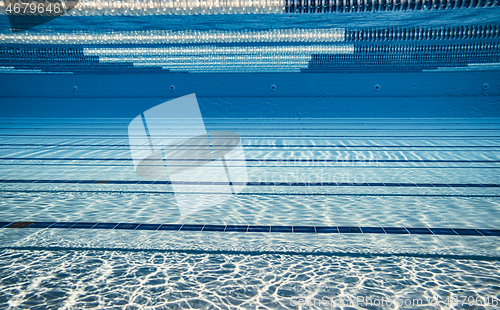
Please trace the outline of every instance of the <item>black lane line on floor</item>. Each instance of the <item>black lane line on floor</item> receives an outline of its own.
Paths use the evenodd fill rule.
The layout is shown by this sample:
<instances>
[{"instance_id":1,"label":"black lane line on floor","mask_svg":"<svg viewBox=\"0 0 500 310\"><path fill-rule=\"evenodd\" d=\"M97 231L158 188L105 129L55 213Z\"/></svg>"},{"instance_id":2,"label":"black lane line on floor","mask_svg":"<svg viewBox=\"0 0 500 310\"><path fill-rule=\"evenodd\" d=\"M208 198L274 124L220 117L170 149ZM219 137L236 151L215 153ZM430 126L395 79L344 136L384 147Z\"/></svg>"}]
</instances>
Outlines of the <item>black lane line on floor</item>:
<instances>
[{"instance_id":1,"label":"black lane line on floor","mask_svg":"<svg viewBox=\"0 0 500 310\"><path fill-rule=\"evenodd\" d=\"M376 234L431 235L449 235L472 236L500 236L500 230L496 229L451 228L422 228L400 227L361 227L351 226L347 227L343 226L292 226L272 225L268 226L264 225L215 225L193 224L165 224L119 223L79 222L0 222L0 228L37 228L41 229L45 228L76 229L101 229L120 230L181 231L194 231L203 232L207 231L224 232L235 232L284 233L306 233L329 234L333 233L350 234Z\"/></svg>"},{"instance_id":2,"label":"black lane line on floor","mask_svg":"<svg viewBox=\"0 0 500 310\"><path fill-rule=\"evenodd\" d=\"M305 145L299 144L295 145L263 144L246 144L241 146L245 148L263 148L267 149L288 148L345 148L366 148L370 149L375 148L416 148L433 149L437 148L442 149L481 149L485 148L490 149L496 149L500 148L500 145L474 145L470 146L466 145L453 146L443 145ZM89 144L73 145L43 144L35 144L33 145L25 145L23 146L44 147L104 147L108 148L111 147L128 149L130 146L129 144L117 145L113 144L109 145L101 144L103 145L93 145ZM184 145L177 149L186 150L196 150L204 145L191 144L193 145ZM1 146L19 147L24 145L15 144L7 145L9 144L2 144ZM224 145L223 145L212 145L222 149L233 149ZM144 149L147 149L144 145L135 147L145 147Z\"/></svg>"},{"instance_id":3,"label":"black lane line on floor","mask_svg":"<svg viewBox=\"0 0 500 310\"><path fill-rule=\"evenodd\" d=\"M338 139L342 138L357 139L363 139L365 138L382 140L393 139L428 139L445 140L449 139L458 140L485 139L489 140L492 139L498 139L500 136L494 135L487 135L483 136L479 135L468 135L464 136L460 135L444 135L440 136L426 135L422 136L414 135L321 135L317 134L311 135L303 134L305 135L250 135L240 134L240 137L247 139L255 138L256 139L262 138L263 139L274 139L311 138L320 139L325 138ZM125 139L129 136L121 135L76 135L59 135L37 134L32 135L28 134L3 134L2 137L9 137L13 136L18 137L48 137L52 138L69 137L78 137L92 139ZM168 135L164 135L165 138L171 138L176 136Z\"/></svg>"},{"instance_id":4,"label":"black lane line on floor","mask_svg":"<svg viewBox=\"0 0 500 310\"><path fill-rule=\"evenodd\" d=\"M279 119L274 119L269 122L249 122L234 120L234 121L227 118L209 118L204 120L206 125L217 125L223 123L223 124L242 125L280 125L284 124L288 125L292 124L297 125L331 125L333 120L334 121L340 120L335 118L330 118L330 121L323 121L316 119L296 121L296 122L286 118ZM64 123L66 125L81 125L85 124L94 125L100 125L100 122L69 122L64 119L60 122L56 121L52 122L17 122L17 119L6 118L6 119L0 122L3 125L60 125ZM398 124L407 126L408 125L470 125L499 125L500 123L496 122L474 123L457 121L450 122L388 122L385 124L396 125ZM344 124L349 125L379 125L382 123L367 120L362 122L347 118L342 122L336 122L340 125ZM120 125L128 125L130 122L107 122L109 126ZM181 124L192 124L188 122L180 123ZM164 124L168 124L168 122L164 122ZM121 126L115 128L122 128ZM39 120L35 118L34 120Z\"/></svg>"},{"instance_id":5,"label":"black lane line on floor","mask_svg":"<svg viewBox=\"0 0 500 310\"><path fill-rule=\"evenodd\" d=\"M281 138L319 138L338 139L343 138L355 139L360 138L362 139L367 138L379 140L385 140L394 138L409 139L428 139L445 140L450 139L461 140L482 139L491 140L500 138L498 135L451 135L447 136L439 135L371 135L329 135L325 134L323 135L319 134L311 135L303 134L305 135L284 135L280 134L276 135L240 134L240 138L251 139L266 139L275 138L273 139ZM39 145L30 143L26 144L20 143L11 143L7 144L0 144L0 146L13 145ZM185 138L185 136L173 135L164 134L163 137L170 138ZM36 135L24 135L21 134L17 135L4 135L7 136L38 136ZM228 135L217 135L221 137L233 137ZM52 144L56 146L64 144ZM75 146L80 144L69 144ZM89 135L92 136L102 136L100 135Z\"/></svg>"},{"instance_id":6,"label":"black lane line on floor","mask_svg":"<svg viewBox=\"0 0 500 310\"><path fill-rule=\"evenodd\" d=\"M429 188L441 188L445 187L454 188L499 188L500 184L470 183L411 183L351 183L329 182L197 182L179 181L181 182L134 180L130 181L118 180L0 180L0 184L16 183L29 184L88 184L105 184L138 185L169 185L173 184L180 185L199 185L203 186L212 185L221 185L225 186L229 185L246 186L262 186L309 187L321 187L325 186L332 187L406 187Z\"/></svg>"},{"instance_id":7,"label":"black lane line on floor","mask_svg":"<svg viewBox=\"0 0 500 310\"><path fill-rule=\"evenodd\" d=\"M266 162L289 163L301 163L305 162L320 163L500 163L500 160L425 160L427 159L419 160L395 160L373 159L360 160L354 159L296 159L292 160L284 159L228 159L225 161L234 162ZM132 162L132 159L126 158L115 158L117 159L109 158L41 158L19 157L0 157L0 160L25 160L48 161L123 161ZM196 159L170 159L164 161L183 162L189 162L196 161ZM145 161L155 162L160 160L153 159L151 160L145 159Z\"/></svg>"},{"instance_id":8,"label":"black lane line on floor","mask_svg":"<svg viewBox=\"0 0 500 310\"><path fill-rule=\"evenodd\" d=\"M110 134L2 134L3 137L54 137L58 138L65 137L92 138L98 138L115 139L113 138L125 139L129 138L129 135L117 134L108 133ZM393 137L397 138L405 136L367 135L342 135L336 136L312 134L310 135L288 135L280 134L275 136L265 135L261 136L265 138L291 138L298 137L296 138L306 137L304 138L315 137L337 138L346 137L346 138L353 137L353 138L360 137L369 137L380 138ZM461 136L449 135L439 136L442 137L465 137L469 138L484 137L476 135ZM489 131L494 132L499 130L497 129L484 129L486 130L479 129L475 130L467 129L465 130L471 132L482 131L480 132ZM258 137L261 135L249 135L241 134L242 137ZM419 137L426 138L435 136L427 135L419 136L407 136L410 137ZM366 130L360 129L352 131L364 132ZM443 131L444 134L453 132L453 130L448 131ZM427 130L430 131L442 131L440 130ZM495 136L493 135L487 135L486 137ZM163 137L170 137L168 134ZM279 130L285 132L289 130ZM308 131L310 130L304 129L303 131ZM324 131L333 131L325 129ZM383 133L384 129L379 132ZM296 132L300 130L292 130ZM253 130L245 130L248 131L255 131ZM342 131L341 129L336 131Z\"/></svg>"},{"instance_id":9,"label":"black lane line on floor","mask_svg":"<svg viewBox=\"0 0 500 310\"><path fill-rule=\"evenodd\" d=\"M254 192L249 192L247 193L238 193L237 196L276 196L280 197L285 196L338 196L361 197L447 197L470 198L500 198L500 195L455 194L406 194L402 193L390 194L351 193L284 193ZM60 193L77 193L100 194L117 194L122 195L129 194L170 195L179 194L202 195L207 195L222 194L219 192L184 192L162 191L133 191L113 190L115 191L101 190L97 191L91 190L27 190L5 189L0 189L0 192L13 193L45 193L49 194Z\"/></svg>"},{"instance_id":10,"label":"black lane line on floor","mask_svg":"<svg viewBox=\"0 0 500 310\"><path fill-rule=\"evenodd\" d=\"M299 144L244 144L243 147L274 148L286 148L290 147L297 148L307 147L308 148L351 148L437 148L435 147L444 148L500 148L500 145L481 145L477 146L459 145L396 145L356 145L334 144L317 145ZM0 148L5 146L14 147L26 146L33 147L122 147L129 148L131 144L0 144ZM188 145L186 144L180 149L189 149L189 147L202 147L205 145L193 144ZM131 145L134 147L144 147L144 145ZM223 147L226 145L213 145L219 147Z\"/></svg>"},{"instance_id":11,"label":"black lane line on floor","mask_svg":"<svg viewBox=\"0 0 500 310\"><path fill-rule=\"evenodd\" d=\"M347 128L340 126L321 127L317 126L311 127L312 124L303 124L310 127L308 128L300 127L296 124L284 123L282 127L273 126L267 127L262 125L269 125L267 124L250 124L247 126L241 127L231 126L223 127L224 130L241 131L267 131L271 130L278 131L287 131L291 132L298 131L359 131L368 131L366 132L375 131L416 131L414 130L423 131L443 131L447 132L452 131L498 131L498 128L477 128L484 124L477 126L473 126L464 127L458 127L446 126L446 124L440 127L430 128L409 128L405 125L404 128L374 128L375 126L364 128ZM31 131L42 130L47 131L82 130L105 131L118 131L117 128L103 127L73 127L69 126L67 127L31 127L27 128L11 127L1 127L0 130L12 131L13 130ZM189 129L190 127L186 126L184 127L178 127L178 129ZM295 126L291 128L290 126Z\"/></svg>"}]
</instances>

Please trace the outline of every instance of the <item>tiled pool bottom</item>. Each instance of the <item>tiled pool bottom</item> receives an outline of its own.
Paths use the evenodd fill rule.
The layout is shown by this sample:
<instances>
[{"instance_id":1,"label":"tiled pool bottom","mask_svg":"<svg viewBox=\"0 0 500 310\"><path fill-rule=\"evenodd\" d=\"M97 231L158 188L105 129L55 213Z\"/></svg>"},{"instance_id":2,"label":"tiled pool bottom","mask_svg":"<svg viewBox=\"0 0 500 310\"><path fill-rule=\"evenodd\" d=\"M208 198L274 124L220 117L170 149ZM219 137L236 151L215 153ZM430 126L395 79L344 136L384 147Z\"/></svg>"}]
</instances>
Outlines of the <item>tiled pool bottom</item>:
<instances>
[{"instance_id":1,"label":"tiled pool bottom","mask_svg":"<svg viewBox=\"0 0 500 310\"><path fill-rule=\"evenodd\" d=\"M50 251L2 250L0 254L0 307L22 309L30 308L43 309L57 308L136 309L377 309L499 309L495 304L500 298L500 277L498 273L498 262L485 260L402 257L369 257L290 255L267 254L253 255L165 253L127 251L65 250Z\"/></svg>"},{"instance_id":2,"label":"tiled pool bottom","mask_svg":"<svg viewBox=\"0 0 500 310\"><path fill-rule=\"evenodd\" d=\"M0 197L2 219L8 219L14 223L2 222L0 226L13 228L0 228L0 239L2 246L12 248L67 248L186 250L219 252L230 251L241 253L280 253L389 254L449 257L500 257L499 215L498 199L494 197L370 196L323 196L311 195L264 197L257 195L237 196L223 204L185 217L179 217L171 194L99 193L37 193L3 192Z\"/></svg>"},{"instance_id":3,"label":"tiled pool bottom","mask_svg":"<svg viewBox=\"0 0 500 310\"><path fill-rule=\"evenodd\" d=\"M92 120L9 119L0 121L0 222L13 228L0 228L1 308L53 308L57 307L78 308L172 309L333 308L329 306L301 306L295 304L305 296L317 304L325 296L339 302L340 296L384 299L393 302L410 298L426 303L436 296L440 305L418 306L418 309L497 309L491 299L499 297L500 225L500 142L500 119L408 120L206 120L207 129L235 131L242 137L249 183L241 193L207 209L181 217L168 180L153 181L140 178L135 172L130 157L126 119ZM445 301L450 295L489 298L488 305L454 306ZM336 306L332 309L416 309L412 304L401 307L356 304ZM320 175L334 176L326 185L317 180ZM161 224L174 230L142 229ZM250 226L260 227L260 231L250 230Z\"/></svg>"},{"instance_id":4,"label":"tiled pool bottom","mask_svg":"<svg viewBox=\"0 0 500 310\"><path fill-rule=\"evenodd\" d=\"M0 245L11 248L64 247L218 251L302 253L443 255L500 258L500 216L499 153L500 119L205 119L206 130L223 130L237 132L242 138L246 161L234 164L247 166L248 183L240 193L207 209L181 217L169 180L149 180L136 175L132 164L127 129L130 119L0 119L0 222L38 222L23 229L0 228ZM181 225L177 230L142 231L146 224ZM137 230L103 230L90 228L119 228L129 224ZM245 229L226 229L234 224ZM194 185L202 191L206 184L202 184ZM262 227L251 232L250 226ZM199 227L188 230L188 225Z\"/></svg>"}]
</instances>

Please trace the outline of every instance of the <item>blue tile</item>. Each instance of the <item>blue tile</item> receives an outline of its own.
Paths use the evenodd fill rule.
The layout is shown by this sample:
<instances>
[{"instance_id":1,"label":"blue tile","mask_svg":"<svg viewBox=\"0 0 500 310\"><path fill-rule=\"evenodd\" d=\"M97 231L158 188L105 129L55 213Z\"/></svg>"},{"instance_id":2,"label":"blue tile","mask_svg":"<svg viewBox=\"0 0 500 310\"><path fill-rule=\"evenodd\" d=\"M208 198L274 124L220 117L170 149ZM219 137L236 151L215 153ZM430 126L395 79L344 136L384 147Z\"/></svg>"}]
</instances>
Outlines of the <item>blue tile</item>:
<instances>
[{"instance_id":1,"label":"blue tile","mask_svg":"<svg viewBox=\"0 0 500 310\"><path fill-rule=\"evenodd\" d=\"M339 233L339 231L337 227L335 226L328 227L324 226L315 226L315 229L317 233Z\"/></svg>"},{"instance_id":2,"label":"blue tile","mask_svg":"<svg viewBox=\"0 0 500 310\"><path fill-rule=\"evenodd\" d=\"M336 186L339 185L335 182L324 182L323 181L322 186Z\"/></svg>"},{"instance_id":3,"label":"blue tile","mask_svg":"<svg viewBox=\"0 0 500 310\"><path fill-rule=\"evenodd\" d=\"M367 233L385 234L385 231L380 227L360 227L361 231L366 234Z\"/></svg>"},{"instance_id":4,"label":"blue tile","mask_svg":"<svg viewBox=\"0 0 500 310\"><path fill-rule=\"evenodd\" d=\"M259 186L275 186L275 183L273 182L259 182Z\"/></svg>"},{"instance_id":5,"label":"blue tile","mask_svg":"<svg viewBox=\"0 0 500 310\"><path fill-rule=\"evenodd\" d=\"M466 184L468 188L469 187L483 187L482 184Z\"/></svg>"},{"instance_id":6,"label":"blue tile","mask_svg":"<svg viewBox=\"0 0 500 310\"><path fill-rule=\"evenodd\" d=\"M355 186L369 186L369 183L352 183L354 187Z\"/></svg>"},{"instance_id":7,"label":"blue tile","mask_svg":"<svg viewBox=\"0 0 500 310\"><path fill-rule=\"evenodd\" d=\"M316 233L316 231L314 227L312 226L293 226L293 233Z\"/></svg>"},{"instance_id":8,"label":"blue tile","mask_svg":"<svg viewBox=\"0 0 500 310\"><path fill-rule=\"evenodd\" d=\"M33 222L12 222L6 227L9 228L17 228L19 229L26 228L33 224Z\"/></svg>"},{"instance_id":9,"label":"blue tile","mask_svg":"<svg viewBox=\"0 0 500 310\"><path fill-rule=\"evenodd\" d=\"M14 222L0 222L0 228L4 228L4 227L9 225L10 224Z\"/></svg>"},{"instance_id":10,"label":"blue tile","mask_svg":"<svg viewBox=\"0 0 500 310\"><path fill-rule=\"evenodd\" d=\"M432 232L427 228L405 228L412 234L431 234L432 236Z\"/></svg>"},{"instance_id":11,"label":"blue tile","mask_svg":"<svg viewBox=\"0 0 500 310\"><path fill-rule=\"evenodd\" d=\"M500 185L498 184L482 184L483 187L500 187Z\"/></svg>"},{"instance_id":12,"label":"blue tile","mask_svg":"<svg viewBox=\"0 0 500 310\"><path fill-rule=\"evenodd\" d=\"M204 225L189 224L185 224L181 227L181 231L201 231L203 229Z\"/></svg>"},{"instance_id":13,"label":"blue tile","mask_svg":"<svg viewBox=\"0 0 500 310\"><path fill-rule=\"evenodd\" d=\"M160 226L160 224L141 224L135 229L138 230L157 230Z\"/></svg>"},{"instance_id":14,"label":"blue tile","mask_svg":"<svg viewBox=\"0 0 500 310\"><path fill-rule=\"evenodd\" d=\"M142 180L140 181L139 181L136 183L134 184L137 184L150 185L154 183L156 181Z\"/></svg>"},{"instance_id":15,"label":"blue tile","mask_svg":"<svg viewBox=\"0 0 500 310\"><path fill-rule=\"evenodd\" d=\"M432 184L436 187L451 187L447 184Z\"/></svg>"},{"instance_id":16,"label":"blue tile","mask_svg":"<svg viewBox=\"0 0 500 310\"><path fill-rule=\"evenodd\" d=\"M77 223L70 228L74 229L90 229L98 223L83 222L79 222Z\"/></svg>"},{"instance_id":17,"label":"blue tile","mask_svg":"<svg viewBox=\"0 0 500 310\"><path fill-rule=\"evenodd\" d=\"M247 182L246 185L249 186L259 186L259 182Z\"/></svg>"},{"instance_id":18,"label":"blue tile","mask_svg":"<svg viewBox=\"0 0 500 310\"><path fill-rule=\"evenodd\" d=\"M124 181L120 184L136 184L140 181Z\"/></svg>"},{"instance_id":19,"label":"blue tile","mask_svg":"<svg viewBox=\"0 0 500 310\"><path fill-rule=\"evenodd\" d=\"M31 228L47 228L56 223L54 222L36 222L32 224L28 227Z\"/></svg>"},{"instance_id":20,"label":"blue tile","mask_svg":"<svg viewBox=\"0 0 500 310\"><path fill-rule=\"evenodd\" d=\"M248 225L227 225L226 228L225 232L246 232L248 229Z\"/></svg>"},{"instance_id":21,"label":"blue tile","mask_svg":"<svg viewBox=\"0 0 500 310\"><path fill-rule=\"evenodd\" d=\"M99 180L101 181L96 181L96 184L107 184L111 181L107 180Z\"/></svg>"},{"instance_id":22,"label":"blue tile","mask_svg":"<svg viewBox=\"0 0 500 310\"><path fill-rule=\"evenodd\" d=\"M383 228L387 234L409 234L409 233L405 228L395 227L383 227Z\"/></svg>"},{"instance_id":23,"label":"blue tile","mask_svg":"<svg viewBox=\"0 0 500 310\"><path fill-rule=\"evenodd\" d=\"M110 181L106 184L121 184L125 181L121 181L115 180L117 181Z\"/></svg>"},{"instance_id":24,"label":"blue tile","mask_svg":"<svg viewBox=\"0 0 500 310\"><path fill-rule=\"evenodd\" d=\"M206 225L203 227L203 231L217 231L222 232L220 231L225 231L226 226L224 225Z\"/></svg>"},{"instance_id":25,"label":"blue tile","mask_svg":"<svg viewBox=\"0 0 500 310\"><path fill-rule=\"evenodd\" d=\"M291 186L290 184L292 183L284 182L278 182L274 184L276 185L274 186Z\"/></svg>"},{"instance_id":26,"label":"blue tile","mask_svg":"<svg viewBox=\"0 0 500 310\"><path fill-rule=\"evenodd\" d=\"M89 183L88 184L94 183L97 181L95 180L84 180L76 181L75 179L75 183L76 182L79 184L85 184Z\"/></svg>"},{"instance_id":27,"label":"blue tile","mask_svg":"<svg viewBox=\"0 0 500 310\"><path fill-rule=\"evenodd\" d=\"M270 230L270 226L249 226L248 228L248 232L269 232Z\"/></svg>"},{"instance_id":28,"label":"blue tile","mask_svg":"<svg viewBox=\"0 0 500 310\"><path fill-rule=\"evenodd\" d=\"M416 186L419 187L434 187L433 184L427 183L417 183Z\"/></svg>"},{"instance_id":29,"label":"blue tile","mask_svg":"<svg viewBox=\"0 0 500 310\"><path fill-rule=\"evenodd\" d=\"M454 231L459 235L470 235L481 236L481 233L474 229L457 229L453 228Z\"/></svg>"},{"instance_id":30,"label":"blue tile","mask_svg":"<svg viewBox=\"0 0 500 310\"><path fill-rule=\"evenodd\" d=\"M307 185L304 183L296 182L292 182L291 181L290 186L303 186Z\"/></svg>"},{"instance_id":31,"label":"blue tile","mask_svg":"<svg viewBox=\"0 0 500 310\"><path fill-rule=\"evenodd\" d=\"M236 186L243 186L247 184L248 183L242 182L231 182L231 185Z\"/></svg>"},{"instance_id":32,"label":"blue tile","mask_svg":"<svg viewBox=\"0 0 500 310\"><path fill-rule=\"evenodd\" d=\"M369 186L384 186L384 183L368 183Z\"/></svg>"},{"instance_id":33,"label":"blue tile","mask_svg":"<svg viewBox=\"0 0 500 310\"><path fill-rule=\"evenodd\" d=\"M112 229L119 224L117 223L99 223L95 225L92 229Z\"/></svg>"},{"instance_id":34,"label":"blue tile","mask_svg":"<svg viewBox=\"0 0 500 310\"><path fill-rule=\"evenodd\" d=\"M198 186L199 185L212 185L215 183L213 182L199 182Z\"/></svg>"},{"instance_id":35,"label":"blue tile","mask_svg":"<svg viewBox=\"0 0 500 310\"><path fill-rule=\"evenodd\" d=\"M445 228L430 228L430 230L434 233L432 234L439 235L457 235L457 234L453 229Z\"/></svg>"},{"instance_id":36,"label":"blue tile","mask_svg":"<svg viewBox=\"0 0 500 310\"><path fill-rule=\"evenodd\" d=\"M178 231L182 226L182 224L163 224L157 229L159 230L163 230Z\"/></svg>"},{"instance_id":37,"label":"blue tile","mask_svg":"<svg viewBox=\"0 0 500 310\"><path fill-rule=\"evenodd\" d=\"M340 233L361 233L361 231L359 227L338 227Z\"/></svg>"},{"instance_id":38,"label":"blue tile","mask_svg":"<svg viewBox=\"0 0 500 310\"><path fill-rule=\"evenodd\" d=\"M352 183L337 183L337 186L352 186Z\"/></svg>"},{"instance_id":39,"label":"blue tile","mask_svg":"<svg viewBox=\"0 0 500 310\"><path fill-rule=\"evenodd\" d=\"M271 226L271 232L288 233L292 233L292 226Z\"/></svg>"},{"instance_id":40,"label":"blue tile","mask_svg":"<svg viewBox=\"0 0 500 310\"><path fill-rule=\"evenodd\" d=\"M186 185L197 185L201 182L198 181L194 182L186 181L181 184ZM214 185L216 185L215 183ZM228 184L229 186L229 183Z\"/></svg>"},{"instance_id":41,"label":"blue tile","mask_svg":"<svg viewBox=\"0 0 500 310\"><path fill-rule=\"evenodd\" d=\"M69 228L75 224L77 223L75 222L57 222L53 224L50 228Z\"/></svg>"},{"instance_id":42,"label":"blue tile","mask_svg":"<svg viewBox=\"0 0 500 310\"><path fill-rule=\"evenodd\" d=\"M479 232L485 236L500 236L500 230L490 229L478 229Z\"/></svg>"},{"instance_id":43,"label":"blue tile","mask_svg":"<svg viewBox=\"0 0 500 310\"><path fill-rule=\"evenodd\" d=\"M402 187L417 187L417 184L411 183L400 183L398 184Z\"/></svg>"},{"instance_id":44,"label":"blue tile","mask_svg":"<svg viewBox=\"0 0 500 310\"><path fill-rule=\"evenodd\" d=\"M463 184L448 184L449 186L454 188L459 187L467 187L467 185Z\"/></svg>"},{"instance_id":45,"label":"blue tile","mask_svg":"<svg viewBox=\"0 0 500 310\"><path fill-rule=\"evenodd\" d=\"M156 185L159 184L164 184L169 185L172 183L169 181L156 181L152 184Z\"/></svg>"},{"instance_id":46,"label":"blue tile","mask_svg":"<svg viewBox=\"0 0 500 310\"><path fill-rule=\"evenodd\" d=\"M384 186L389 187L400 187L400 184L398 183L384 183Z\"/></svg>"},{"instance_id":47,"label":"blue tile","mask_svg":"<svg viewBox=\"0 0 500 310\"><path fill-rule=\"evenodd\" d=\"M141 224L127 223L121 223L114 227L114 229L132 230L134 230Z\"/></svg>"}]
</instances>

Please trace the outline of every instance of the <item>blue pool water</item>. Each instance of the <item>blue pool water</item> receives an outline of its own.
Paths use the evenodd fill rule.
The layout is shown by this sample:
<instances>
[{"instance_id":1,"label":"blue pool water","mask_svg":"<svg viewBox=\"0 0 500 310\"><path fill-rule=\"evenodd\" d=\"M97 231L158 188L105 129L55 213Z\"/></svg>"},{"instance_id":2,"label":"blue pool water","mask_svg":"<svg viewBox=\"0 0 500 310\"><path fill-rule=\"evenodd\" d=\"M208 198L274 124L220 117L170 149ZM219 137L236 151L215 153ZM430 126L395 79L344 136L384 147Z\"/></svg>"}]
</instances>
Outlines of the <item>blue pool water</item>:
<instances>
[{"instance_id":1,"label":"blue pool water","mask_svg":"<svg viewBox=\"0 0 500 310\"><path fill-rule=\"evenodd\" d=\"M323 2L322 13L289 14L294 2L287 1L277 14L190 15L158 14L162 2L151 2L149 9L126 12L118 16L83 1L73 14L15 33L3 10L0 22L0 308L21 309L498 309L500 298L500 70L500 31L498 2L461 4L443 1L439 10L392 10L391 1L375 10L341 8ZM305 1L301 10L316 5Z\"/></svg>"}]
</instances>

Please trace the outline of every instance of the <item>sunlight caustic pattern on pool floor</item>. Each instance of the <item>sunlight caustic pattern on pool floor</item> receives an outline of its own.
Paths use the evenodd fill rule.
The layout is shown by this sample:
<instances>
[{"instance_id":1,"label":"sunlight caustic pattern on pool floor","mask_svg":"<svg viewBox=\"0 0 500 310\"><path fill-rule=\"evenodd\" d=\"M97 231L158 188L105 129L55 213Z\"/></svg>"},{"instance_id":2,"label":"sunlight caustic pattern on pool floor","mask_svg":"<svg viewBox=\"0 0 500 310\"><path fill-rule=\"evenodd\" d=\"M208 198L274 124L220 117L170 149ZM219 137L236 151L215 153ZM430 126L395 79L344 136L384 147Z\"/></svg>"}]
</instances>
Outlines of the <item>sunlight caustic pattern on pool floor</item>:
<instances>
[{"instance_id":1,"label":"sunlight caustic pattern on pool floor","mask_svg":"<svg viewBox=\"0 0 500 310\"><path fill-rule=\"evenodd\" d=\"M234 225L281 227L362 227L359 234L346 230L339 233L306 233L278 228L260 232L219 229L164 231L66 229L28 228L18 229L0 228L0 238L4 247L60 247L199 250L258 252L286 252L456 255L500 257L500 237L493 234L465 233L406 234L392 233L390 228L407 229L414 228L492 230L500 229L499 147L500 119L322 119L316 120L206 119L207 130L223 130L236 132L241 136L247 162L236 163L248 168L248 184L241 193L208 209L181 217L168 180L148 180L138 176L131 161L127 133L128 119L3 119L0 123L0 169L2 176L0 183L0 222L70 222L203 225L218 227ZM204 192L203 180L199 181L199 191ZM384 233L376 233L376 228L384 228Z\"/></svg>"}]
</instances>

